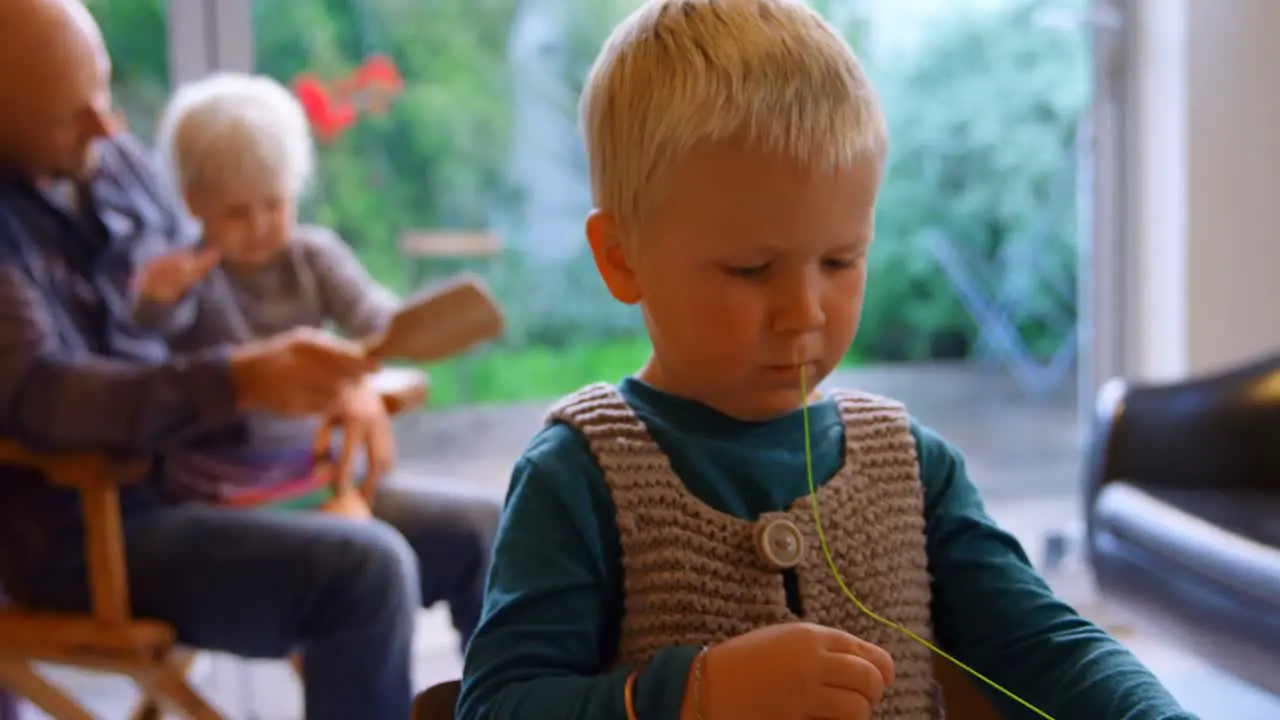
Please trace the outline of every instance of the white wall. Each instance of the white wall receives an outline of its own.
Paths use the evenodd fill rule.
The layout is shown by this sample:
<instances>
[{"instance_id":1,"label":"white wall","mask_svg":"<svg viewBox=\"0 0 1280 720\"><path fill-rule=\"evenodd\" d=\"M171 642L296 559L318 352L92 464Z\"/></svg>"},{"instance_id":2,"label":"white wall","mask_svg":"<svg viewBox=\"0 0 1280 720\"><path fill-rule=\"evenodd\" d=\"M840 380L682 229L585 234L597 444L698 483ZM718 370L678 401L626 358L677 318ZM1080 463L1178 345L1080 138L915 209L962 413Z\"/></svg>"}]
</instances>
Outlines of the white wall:
<instances>
[{"instance_id":1,"label":"white wall","mask_svg":"<svg viewBox=\"0 0 1280 720\"><path fill-rule=\"evenodd\" d=\"M168 49L170 82L173 87L195 80L214 70L229 70L248 72L253 71L253 36L251 30L252 0L167 0Z\"/></svg>"},{"instance_id":2,"label":"white wall","mask_svg":"<svg viewBox=\"0 0 1280 720\"><path fill-rule=\"evenodd\" d=\"M1280 25L1280 0L1134 0L1137 12L1132 24L1133 63L1129 86L1133 113L1125 135L1128 154L1129 282L1125 323L1136 340L1126 350L1129 374L1139 378L1166 379L1213 370L1280 350L1280 191L1280 60L1280 45L1269 40Z\"/></svg>"}]
</instances>

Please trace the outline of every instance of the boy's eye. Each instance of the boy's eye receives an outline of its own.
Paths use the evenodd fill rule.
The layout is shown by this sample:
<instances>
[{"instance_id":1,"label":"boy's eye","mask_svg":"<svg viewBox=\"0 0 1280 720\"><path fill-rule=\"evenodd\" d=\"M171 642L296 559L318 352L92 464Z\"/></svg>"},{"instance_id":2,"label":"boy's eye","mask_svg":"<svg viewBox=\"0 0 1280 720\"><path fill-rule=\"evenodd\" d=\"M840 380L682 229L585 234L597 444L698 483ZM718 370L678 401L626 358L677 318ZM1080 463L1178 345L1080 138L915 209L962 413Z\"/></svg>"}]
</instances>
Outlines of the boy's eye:
<instances>
[{"instance_id":1,"label":"boy's eye","mask_svg":"<svg viewBox=\"0 0 1280 720\"><path fill-rule=\"evenodd\" d=\"M735 277L748 278L757 277L764 274L769 268L768 262L763 264L742 266L730 266L726 267L726 272L730 275Z\"/></svg>"},{"instance_id":2,"label":"boy's eye","mask_svg":"<svg viewBox=\"0 0 1280 720\"><path fill-rule=\"evenodd\" d=\"M859 263L860 259L853 257L841 257L839 258L830 258L824 259L822 263L824 268L832 270L842 270L854 267Z\"/></svg>"}]
</instances>

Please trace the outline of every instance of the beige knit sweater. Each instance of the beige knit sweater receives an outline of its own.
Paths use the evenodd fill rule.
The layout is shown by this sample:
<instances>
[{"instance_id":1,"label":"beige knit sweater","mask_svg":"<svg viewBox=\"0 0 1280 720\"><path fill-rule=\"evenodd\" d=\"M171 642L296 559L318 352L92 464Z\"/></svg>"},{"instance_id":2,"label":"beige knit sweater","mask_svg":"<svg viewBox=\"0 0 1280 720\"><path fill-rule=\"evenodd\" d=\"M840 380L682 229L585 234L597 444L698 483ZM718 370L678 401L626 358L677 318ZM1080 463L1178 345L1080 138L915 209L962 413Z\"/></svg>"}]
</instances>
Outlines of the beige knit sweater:
<instances>
[{"instance_id":1,"label":"beige knit sweater","mask_svg":"<svg viewBox=\"0 0 1280 720\"><path fill-rule=\"evenodd\" d=\"M866 616L841 590L822 551L808 495L797 499L786 511L767 513L752 523L712 509L687 491L644 425L613 386L596 383L564 399L552 409L549 420L568 423L585 437L602 471L617 510L625 593L618 662L638 668L664 646L712 644L770 624L802 620L841 629L885 648L895 660L896 680L875 713L876 720L932 720L940 713L930 651L904 635ZM923 500L914 440L902 405L861 392L835 395L844 421L847 444L844 469L818 489L820 516L825 536L847 585L858 599L874 612L931 640L930 585L925 548ZM758 548L761 536L778 540L778 520L788 520L804 539L790 545L804 615L801 619L789 611L779 557L786 559L788 542L770 558Z\"/></svg>"}]
</instances>

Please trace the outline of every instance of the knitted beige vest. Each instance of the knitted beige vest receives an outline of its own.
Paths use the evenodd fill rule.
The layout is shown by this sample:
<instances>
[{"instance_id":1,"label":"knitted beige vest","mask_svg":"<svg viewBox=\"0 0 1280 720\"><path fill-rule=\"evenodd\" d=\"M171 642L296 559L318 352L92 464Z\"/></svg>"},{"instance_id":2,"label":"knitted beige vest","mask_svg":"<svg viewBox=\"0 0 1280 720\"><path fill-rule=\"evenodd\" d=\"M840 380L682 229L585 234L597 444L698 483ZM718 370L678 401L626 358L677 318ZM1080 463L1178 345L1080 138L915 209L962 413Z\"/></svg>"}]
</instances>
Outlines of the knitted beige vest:
<instances>
[{"instance_id":1,"label":"knitted beige vest","mask_svg":"<svg viewBox=\"0 0 1280 720\"><path fill-rule=\"evenodd\" d=\"M663 646L712 644L770 624L799 620L789 611L782 572L756 549L762 528L779 519L790 520L803 536L795 571L805 621L841 629L887 649L895 661L896 680L875 713L876 720L930 720L939 714L931 652L901 633L867 617L840 589L821 548L808 495L797 499L787 511L767 513L752 523L714 510L689 493L646 428L613 386L595 383L557 403L548 419L572 425L589 443L617 509L625 593L618 662L638 668ZM930 587L925 546L923 500L914 440L905 409L898 403L864 393L841 393L835 395L846 428L846 461L841 471L818 489L820 519L830 548L849 590L871 610L931 640Z\"/></svg>"}]
</instances>

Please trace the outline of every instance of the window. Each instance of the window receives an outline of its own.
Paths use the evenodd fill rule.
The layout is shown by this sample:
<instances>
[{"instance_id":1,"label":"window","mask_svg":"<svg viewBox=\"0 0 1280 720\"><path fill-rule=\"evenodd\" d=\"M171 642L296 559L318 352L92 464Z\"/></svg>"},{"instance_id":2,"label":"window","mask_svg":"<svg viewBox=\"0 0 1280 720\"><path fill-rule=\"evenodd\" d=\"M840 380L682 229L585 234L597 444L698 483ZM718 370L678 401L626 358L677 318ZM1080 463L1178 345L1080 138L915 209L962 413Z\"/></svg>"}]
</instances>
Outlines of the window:
<instances>
[{"instance_id":1,"label":"window","mask_svg":"<svg viewBox=\"0 0 1280 720\"><path fill-rule=\"evenodd\" d=\"M106 40L113 64L113 95L115 103L133 133L144 140L149 141L169 91L169 61L166 4L155 0L95 0L88 3L91 12L100 25Z\"/></svg>"},{"instance_id":2,"label":"window","mask_svg":"<svg viewBox=\"0 0 1280 720\"><path fill-rule=\"evenodd\" d=\"M1075 502L1079 454L1075 388L1078 127L1091 98L1088 50L1082 28L1053 20L1078 5L1070 0L1028 5L1016 2L914 3L865 0L821 5L857 47L886 100L893 140L862 328L839 381L902 397L921 419L962 444L994 500L1049 496ZM338 89L387 62L404 86L386 104L363 102L350 123L319 116L321 175L307 209L310 218L338 229L377 278L400 291L465 268L487 275L510 313L510 329L503 341L472 356L434 368L434 410L537 406L593 380L616 380L640 366L649 350L637 312L610 299L593 267L581 226L590 204L575 106L586 71L609 28L636 4L635 0L577 0L567 3L455 0L396 2L389 0L253 0L252 22L255 69L288 84ZM436 456L465 451L452 443L432 451ZM1010 425L1024 429L1016 438L995 429ZM513 438L536 430L536 419Z\"/></svg>"}]
</instances>

